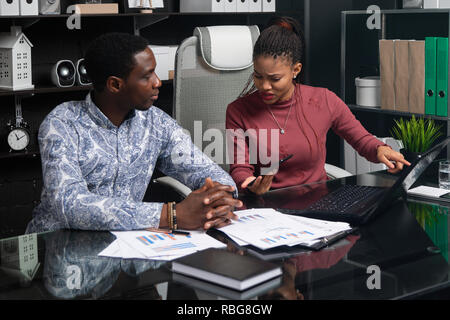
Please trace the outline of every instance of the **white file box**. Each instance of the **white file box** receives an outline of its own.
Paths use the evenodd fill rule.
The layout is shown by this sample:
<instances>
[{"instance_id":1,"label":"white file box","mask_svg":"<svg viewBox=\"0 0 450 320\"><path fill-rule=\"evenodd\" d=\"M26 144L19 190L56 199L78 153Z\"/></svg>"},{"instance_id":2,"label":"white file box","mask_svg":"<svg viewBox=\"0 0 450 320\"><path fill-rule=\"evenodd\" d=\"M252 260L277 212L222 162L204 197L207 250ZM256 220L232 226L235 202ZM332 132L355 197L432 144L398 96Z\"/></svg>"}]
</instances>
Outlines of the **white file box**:
<instances>
[{"instance_id":1,"label":"white file box","mask_svg":"<svg viewBox=\"0 0 450 320\"><path fill-rule=\"evenodd\" d=\"M180 12L224 12L224 7L225 1L229 1L227 0L184 0L180 1Z\"/></svg>"},{"instance_id":2,"label":"white file box","mask_svg":"<svg viewBox=\"0 0 450 320\"><path fill-rule=\"evenodd\" d=\"M155 57L156 63L156 67L155 71L160 80L168 80L169 78L169 47L167 46L150 45L151 50L152 50Z\"/></svg>"},{"instance_id":3,"label":"white file box","mask_svg":"<svg viewBox=\"0 0 450 320\"><path fill-rule=\"evenodd\" d=\"M223 0L225 1L224 6L224 12L237 12L237 0Z\"/></svg>"},{"instance_id":4,"label":"white file box","mask_svg":"<svg viewBox=\"0 0 450 320\"><path fill-rule=\"evenodd\" d=\"M178 48L178 45L170 45L168 48L168 65L169 79L173 79L174 76L175 66L176 53Z\"/></svg>"},{"instance_id":5,"label":"white file box","mask_svg":"<svg viewBox=\"0 0 450 320\"><path fill-rule=\"evenodd\" d=\"M262 11L265 12L275 12L276 4L276 0L262 0Z\"/></svg>"},{"instance_id":6,"label":"white file box","mask_svg":"<svg viewBox=\"0 0 450 320\"><path fill-rule=\"evenodd\" d=\"M252 1L250 0L236 0L237 2L237 12L249 12L249 1Z\"/></svg>"},{"instance_id":7,"label":"white file box","mask_svg":"<svg viewBox=\"0 0 450 320\"><path fill-rule=\"evenodd\" d=\"M2 0L4 1L0 1L0 16L15 16L20 14L19 4L19 0L12 0L11 4L10 2L9 4L8 1Z\"/></svg>"},{"instance_id":8,"label":"white file box","mask_svg":"<svg viewBox=\"0 0 450 320\"><path fill-rule=\"evenodd\" d=\"M38 15L39 13L39 1L37 0L20 0L20 6L19 4L20 10L20 15L24 16L33 15Z\"/></svg>"},{"instance_id":9,"label":"white file box","mask_svg":"<svg viewBox=\"0 0 450 320\"><path fill-rule=\"evenodd\" d=\"M439 8L443 8L447 9L450 8L450 0L439 0Z\"/></svg>"},{"instance_id":10,"label":"white file box","mask_svg":"<svg viewBox=\"0 0 450 320\"><path fill-rule=\"evenodd\" d=\"M249 2L249 12L261 12L262 10L262 0L248 0Z\"/></svg>"}]
</instances>

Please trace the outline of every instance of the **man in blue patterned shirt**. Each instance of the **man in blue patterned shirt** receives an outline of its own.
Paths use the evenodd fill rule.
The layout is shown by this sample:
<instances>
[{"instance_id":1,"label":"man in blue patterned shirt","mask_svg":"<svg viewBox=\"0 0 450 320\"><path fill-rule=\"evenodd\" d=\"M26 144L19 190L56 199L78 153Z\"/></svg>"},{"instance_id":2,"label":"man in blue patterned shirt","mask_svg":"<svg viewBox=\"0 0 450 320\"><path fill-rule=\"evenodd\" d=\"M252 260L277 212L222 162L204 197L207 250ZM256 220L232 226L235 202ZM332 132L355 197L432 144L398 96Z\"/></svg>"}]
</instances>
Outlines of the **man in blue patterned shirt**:
<instances>
[{"instance_id":1,"label":"man in blue patterned shirt","mask_svg":"<svg viewBox=\"0 0 450 320\"><path fill-rule=\"evenodd\" d=\"M92 43L85 55L86 68L95 89L82 101L74 101L63 103L50 112L41 125L38 137L42 161L44 185L39 206L33 211L33 220L28 224L27 232L37 232L64 228L96 230L126 230L167 226L167 204L142 202L155 167L194 190L188 197L176 206L178 227L187 229L222 227L236 217L232 212L234 208L242 206L242 202L232 197L236 187L230 176L199 150L175 120L153 105L158 96L161 83L155 72L156 62L145 38L121 33L112 33L101 36ZM196 160L180 163L178 157L189 155Z\"/></svg>"}]
</instances>

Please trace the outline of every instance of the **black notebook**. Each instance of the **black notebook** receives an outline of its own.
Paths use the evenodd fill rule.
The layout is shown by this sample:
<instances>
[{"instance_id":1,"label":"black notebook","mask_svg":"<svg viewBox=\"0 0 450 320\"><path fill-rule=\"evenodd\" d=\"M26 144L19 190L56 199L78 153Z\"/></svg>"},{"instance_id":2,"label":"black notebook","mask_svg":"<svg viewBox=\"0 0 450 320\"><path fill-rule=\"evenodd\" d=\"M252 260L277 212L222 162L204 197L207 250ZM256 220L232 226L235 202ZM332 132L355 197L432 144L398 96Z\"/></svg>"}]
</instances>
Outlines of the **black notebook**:
<instances>
[{"instance_id":1,"label":"black notebook","mask_svg":"<svg viewBox=\"0 0 450 320\"><path fill-rule=\"evenodd\" d=\"M243 256L220 249L215 248L211 248L177 259L172 262L172 271L178 273L187 275L237 290L245 290L282 274L281 268L275 264L250 256Z\"/></svg>"},{"instance_id":2,"label":"black notebook","mask_svg":"<svg viewBox=\"0 0 450 320\"><path fill-rule=\"evenodd\" d=\"M266 293L270 290L276 289L281 286L282 282L282 277L280 276L277 277L252 287L246 290L235 290L228 288L195 278L176 273L174 273L172 280L179 283L186 285L192 288L199 289L205 292L210 293L225 298L235 300L240 300L251 299Z\"/></svg>"}]
</instances>

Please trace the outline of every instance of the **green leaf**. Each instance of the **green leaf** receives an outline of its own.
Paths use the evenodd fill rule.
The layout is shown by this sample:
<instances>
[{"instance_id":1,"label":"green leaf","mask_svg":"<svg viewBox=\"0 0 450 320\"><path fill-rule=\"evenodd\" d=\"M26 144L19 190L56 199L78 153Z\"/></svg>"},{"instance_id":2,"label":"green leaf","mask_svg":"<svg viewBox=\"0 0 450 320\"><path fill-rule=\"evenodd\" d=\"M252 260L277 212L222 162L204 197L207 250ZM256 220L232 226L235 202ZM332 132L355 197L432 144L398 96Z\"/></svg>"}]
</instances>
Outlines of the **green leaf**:
<instances>
[{"instance_id":1,"label":"green leaf","mask_svg":"<svg viewBox=\"0 0 450 320\"><path fill-rule=\"evenodd\" d=\"M394 119L394 125L390 132L393 137L403 142L405 149L412 152L423 152L429 149L432 145L434 141L442 135L441 128L442 130L442 125L437 124L433 119L420 117L416 118L413 114L410 120L405 120L403 117L398 120Z\"/></svg>"}]
</instances>

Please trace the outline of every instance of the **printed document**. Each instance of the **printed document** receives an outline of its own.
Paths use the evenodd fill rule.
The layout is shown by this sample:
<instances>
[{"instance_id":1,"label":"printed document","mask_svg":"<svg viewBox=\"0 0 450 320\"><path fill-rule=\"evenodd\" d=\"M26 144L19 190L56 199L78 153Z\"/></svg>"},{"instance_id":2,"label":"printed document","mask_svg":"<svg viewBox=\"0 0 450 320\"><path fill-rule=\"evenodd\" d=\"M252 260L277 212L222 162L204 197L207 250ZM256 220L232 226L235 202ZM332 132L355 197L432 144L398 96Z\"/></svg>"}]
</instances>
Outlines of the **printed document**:
<instances>
[{"instance_id":1,"label":"printed document","mask_svg":"<svg viewBox=\"0 0 450 320\"><path fill-rule=\"evenodd\" d=\"M134 258L158 260L170 261L183 256L202 250L209 248L219 248L226 247L225 244L209 236L203 231L191 231L189 236L181 235L175 235L171 233L159 233L142 230L137 231L126 231L110 232L118 238L109 246L98 255L105 256L123 258Z\"/></svg>"},{"instance_id":2,"label":"printed document","mask_svg":"<svg viewBox=\"0 0 450 320\"><path fill-rule=\"evenodd\" d=\"M292 246L304 243L314 243L317 239L335 234L339 232L351 229L350 224L343 222L335 222L296 216L286 215L273 209L262 208L237 211L233 212L240 218L236 221L233 220L230 225L218 229L225 233L238 243L239 245L250 244L262 249L267 249L285 245Z\"/></svg>"}]
</instances>

